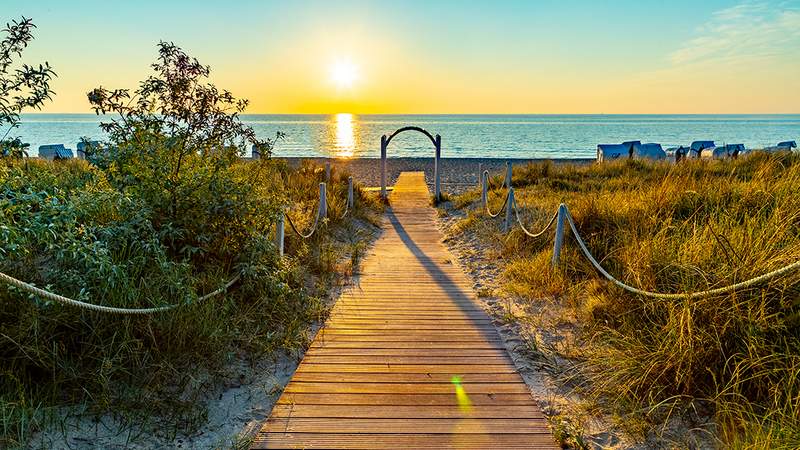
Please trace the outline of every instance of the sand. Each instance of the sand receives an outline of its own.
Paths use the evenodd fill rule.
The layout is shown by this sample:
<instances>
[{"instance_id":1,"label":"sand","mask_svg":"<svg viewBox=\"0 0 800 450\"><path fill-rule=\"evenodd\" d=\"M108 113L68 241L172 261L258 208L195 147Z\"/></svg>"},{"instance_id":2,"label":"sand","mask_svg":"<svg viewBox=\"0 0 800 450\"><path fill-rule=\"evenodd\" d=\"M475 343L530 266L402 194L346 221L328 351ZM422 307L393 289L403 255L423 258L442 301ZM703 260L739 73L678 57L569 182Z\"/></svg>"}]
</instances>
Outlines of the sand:
<instances>
[{"instance_id":1,"label":"sand","mask_svg":"<svg viewBox=\"0 0 800 450\"><path fill-rule=\"evenodd\" d=\"M81 413L75 409L63 408L59 422L36 434L28 444L29 448L56 449L138 449L168 448L199 449L231 448L257 431L270 414L272 407L297 367L301 355L279 354L259 361L252 367L242 359L229 364L230 378L206 394L207 423L197 433L170 435L170 430L159 427L158 418L152 418L153 422L148 424L132 423L109 414L98 417Z\"/></svg>"},{"instance_id":2,"label":"sand","mask_svg":"<svg viewBox=\"0 0 800 450\"><path fill-rule=\"evenodd\" d=\"M483 170L488 170L493 174L499 174L504 173L507 160L516 166L545 161L541 159L510 159L488 158L442 158L440 162L441 166L441 180L443 193L458 194L479 185L478 164L482 165ZM275 158L285 160L294 166L304 160L312 161L320 165L330 162L333 170L343 170L349 172L353 177L355 182L372 187L380 187L380 159L292 158ZM387 158L387 185L392 186L401 172L406 171L424 171L429 188L433 192L434 170L434 158L404 158ZM595 161L591 159L557 159L552 161L557 164L586 164Z\"/></svg>"}]
</instances>

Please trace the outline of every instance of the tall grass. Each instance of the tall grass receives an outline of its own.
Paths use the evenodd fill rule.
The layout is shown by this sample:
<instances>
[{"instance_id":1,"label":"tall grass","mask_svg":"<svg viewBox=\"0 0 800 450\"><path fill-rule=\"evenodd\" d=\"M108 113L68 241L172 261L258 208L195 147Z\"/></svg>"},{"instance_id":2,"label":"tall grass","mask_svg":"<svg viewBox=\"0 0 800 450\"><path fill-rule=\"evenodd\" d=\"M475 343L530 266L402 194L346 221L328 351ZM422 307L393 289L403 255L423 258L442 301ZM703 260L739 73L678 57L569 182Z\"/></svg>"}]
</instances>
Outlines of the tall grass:
<instances>
[{"instance_id":1,"label":"tall grass","mask_svg":"<svg viewBox=\"0 0 800 450\"><path fill-rule=\"evenodd\" d=\"M684 408L707 409L715 420L711 430L724 446L745 448L798 448L800 444L800 276L797 272L755 288L704 299L659 300L633 295L606 282L578 252L577 245L569 237L559 269L549 266L553 235L533 241L517 229L506 236L496 232L499 228L480 213L476 191L458 198L457 204L471 211L467 230L483 230L483 236L496 244L507 259L505 282L508 293L533 300L545 296L557 296L580 321L580 370L590 381L587 392L614 413L644 412L652 427ZM583 166L536 164L515 168L513 182L526 222L532 228L544 225L560 202L567 203L583 238L604 267L627 284L648 290L669 293L689 292L731 285L799 260L800 249L800 154L759 154L733 161L691 161L677 165L629 161ZM499 192L491 194L491 207L496 210L503 198Z\"/></svg>"},{"instance_id":2,"label":"tall grass","mask_svg":"<svg viewBox=\"0 0 800 450\"><path fill-rule=\"evenodd\" d=\"M69 297L110 306L142 307L181 303L185 305L164 313L141 316L109 315L42 300L14 288L0 287L0 447L24 446L30 435L56 416L58 406L81 405L90 413L110 412L130 422L147 425L156 416L161 433L192 432L205 422L202 395L226 374L226 364L243 358L251 361L276 351L302 348L308 341L308 324L326 315L325 291L341 268L336 264L350 249L331 236L350 227L351 219L366 217L379 204L356 190L358 207L346 220L332 219L309 241L300 241L287 232L287 258L277 258L272 232L280 205L293 205L291 210L300 223L307 223L317 203L318 183L324 176L321 170L306 165L296 171L277 161L232 164L226 185L213 187L225 196L189 207L210 218L189 228L157 222L160 217L134 192L113 188L103 171L80 161L11 163L0 164L0 271ZM346 174L336 174L329 186L330 214L339 218L346 198ZM244 276L228 293L196 304L196 297L215 289L239 271ZM195 235L187 236L186 229L197 229Z\"/></svg>"}]
</instances>

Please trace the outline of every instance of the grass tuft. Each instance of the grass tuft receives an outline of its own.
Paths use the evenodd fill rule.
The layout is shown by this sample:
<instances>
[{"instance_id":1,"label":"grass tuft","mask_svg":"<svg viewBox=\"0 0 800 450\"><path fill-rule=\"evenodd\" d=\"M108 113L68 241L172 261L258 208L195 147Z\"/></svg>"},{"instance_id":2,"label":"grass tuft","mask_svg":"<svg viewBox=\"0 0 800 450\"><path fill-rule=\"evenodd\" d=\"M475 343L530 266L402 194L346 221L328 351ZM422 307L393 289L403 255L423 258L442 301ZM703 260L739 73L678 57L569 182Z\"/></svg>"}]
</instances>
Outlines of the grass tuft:
<instances>
[{"instance_id":1,"label":"grass tuft","mask_svg":"<svg viewBox=\"0 0 800 450\"><path fill-rule=\"evenodd\" d=\"M585 392L610 414L628 417L631 424L643 419L655 431L675 415L713 418L715 433L722 445L737 448L797 448L800 431L800 300L800 273L794 273L752 289L704 299L659 300L633 295L606 282L582 256L569 232L558 269L550 267L552 233L535 241L516 230L508 234L500 233L499 219L490 219L480 211L480 200L474 191L455 199L453 204L466 209L469 217L456 232L472 232L492 244L505 259L504 289L509 295L535 302L554 297L562 300L568 314L577 318L580 345L576 346L580 373L589 379ZM626 283L647 290L669 293L691 292L735 284L799 260L800 251L800 154L755 154L736 161L690 161L676 165L629 160L591 166L535 164L515 168L513 183L526 225L533 230L544 225L560 202L566 202L588 247L608 271ZM501 207L502 195L496 191L489 194L491 210Z\"/></svg>"}]
</instances>

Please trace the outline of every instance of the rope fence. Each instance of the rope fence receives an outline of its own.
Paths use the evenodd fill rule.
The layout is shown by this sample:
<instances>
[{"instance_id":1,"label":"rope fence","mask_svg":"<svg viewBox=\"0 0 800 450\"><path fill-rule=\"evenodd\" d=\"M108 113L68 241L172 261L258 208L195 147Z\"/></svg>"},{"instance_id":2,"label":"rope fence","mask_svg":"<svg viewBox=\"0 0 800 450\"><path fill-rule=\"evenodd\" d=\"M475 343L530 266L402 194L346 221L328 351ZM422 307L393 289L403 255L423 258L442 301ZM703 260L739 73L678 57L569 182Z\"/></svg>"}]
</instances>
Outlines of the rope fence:
<instances>
[{"instance_id":1,"label":"rope fence","mask_svg":"<svg viewBox=\"0 0 800 450\"><path fill-rule=\"evenodd\" d=\"M496 213L492 213L488 205L488 183L489 171L487 170L483 172L483 184L482 201L484 208L486 212L490 217L495 218L499 216L504 210L507 204L509 196L508 194L505 196L503 204L500 208ZM502 186L498 189L503 189L505 186L505 181Z\"/></svg>"},{"instance_id":2,"label":"rope fence","mask_svg":"<svg viewBox=\"0 0 800 450\"><path fill-rule=\"evenodd\" d=\"M548 223L544 226L542 230L536 233L529 231L524 225L522 221L521 217L516 200L514 198L513 206L516 218L521 230L528 236L533 238L537 238L541 236L549 230L555 222L558 216L558 210L554 213Z\"/></svg>"},{"instance_id":3,"label":"rope fence","mask_svg":"<svg viewBox=\"0 0 800 450\"><path fill-rule=\"evenodd\" d=\"M122 308L105 306L84 302L56 294L45 290L0 272L0 280L9 285L16 287L39 297L47 299L64 304L90 310L112 314L131 315L139 315L150 314L168 311L184 305L197 304L216 296L226 291L241 278L241 273L235 276L218 289L200 297L192 303L181 303L149 308Z\"/></svg>"},{"instance_id":4,"label":"rope fence","mask_svg":"<svg viewBox=\"0 0 800 450\"><path fill-rule=\"evenodd\" d=\"M225 292L241 279L241 273L234 276L219 288L200 297L192 302L180 303L148 308L128 308L112 307L85 302L67 297L45 290L1 272L0 273L0 282L17 288L41 298L46 299L66 305L103 313L123 315L142 315L159 313L169 311L181 306L201 303ZM284 256L284 217L288 222L293 231L303 239L309 239L317 230L321 219L325 219L328 213L327 202L327 190L326 183L322 182L320 186L319 204L314 222L310 230L306 233L301 233L287 213L280 214L276 226L276 243L280 257ZM339 219L344 219L354 206L354 195L353 178L348 177L348 195L345 210ZM326 163L326 179L330 180L330 166Z\"/></svg>"},{"instance_id":5,"label":"rope fence","mask_svg":"<svg viewBox=\"0 0 800 450\"><path fill-rule=\"evenodd\" d=\"M284 240L285 236L283 227L284 217L289 224L291 229L302 239L308 239L312 237L317 230L321 222L328 217L328 209L327 186L323 181L319 186L319 201L313 224L306 233L301 232L295 224L295 222L288 213L284 211L279 218L276 235L276 246L278 247L279 253L282 256L284 252ZM339 218L340 221L345 218L354 207L354 188L352 176L348 178L347 200L345 206L345 210ZM328 164L326 164L326 179L330 178L330 169Z\"/></svg>"},{"instance_id":6,"label":"rope fence","mask_svg":"<svg viewBox=\"0 0 800 450\"><path fill-rule=\"evenodd\" d=\"M558 265L563 244L565 225L568 225L580 249L581 253L601 275L619 287L633 294L654 298L667 300L687 298L691 299L711 297L749 288L800 269L800 260L769 272L738 283L723 287L688 293L661 293L644 290L627 284L610 274L591 253L579 232L570 212L566 204L561 204L541 231L533 233L524 226L511 182L504 182L500 189L507 188L503 205L497 213L492 213L488 205L488 179L489 175L488 170L481 173L482 196L482 208L490 217L495 218L501 215L505 207L506 213L503 226L503 232L509 232L512 222L512 210L516 220L522 231L528 236L535 238L542 237L556 223L556 227L552 261L553 267Z\"/></svg>"}]
</instances>

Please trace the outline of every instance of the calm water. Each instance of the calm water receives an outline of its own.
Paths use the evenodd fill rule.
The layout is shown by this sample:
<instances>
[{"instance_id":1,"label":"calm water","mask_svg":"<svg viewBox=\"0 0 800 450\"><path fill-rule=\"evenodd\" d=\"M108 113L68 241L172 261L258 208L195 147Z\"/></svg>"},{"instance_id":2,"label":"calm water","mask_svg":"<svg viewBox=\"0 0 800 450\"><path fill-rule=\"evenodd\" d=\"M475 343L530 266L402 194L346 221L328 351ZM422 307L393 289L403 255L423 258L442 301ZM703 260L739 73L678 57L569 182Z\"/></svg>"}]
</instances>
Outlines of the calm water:
<instances>
[{"instance_id":1,"label":"calm water","mask_svg":"<svg viewBox=\"0 0 800 450\"><path fill-rule=\"evenodd\" d=\"M442 136L443 157L564 158L594 157L597 143L617 143L629 140L660 143L666 147L689 144L692 140L714 140L720 143L743 143L749 148L768 146L784 140L800 140L800 115L395 115L245 115L241 117L263 137L273 136L279 130L288 136L276 147L275 156L379 157L381 135L407 125L416 125ZM23 116L23 124L10 135L18 135L31 144L34 155L40 144L62 143L73 150L81 135L101 140L104 136L98 125L100 119L92 114L31 114ZM403 133L390 143L389 156L432 156L433 148L430 142L420 133Z\"/></svg>"}]
</instances>

